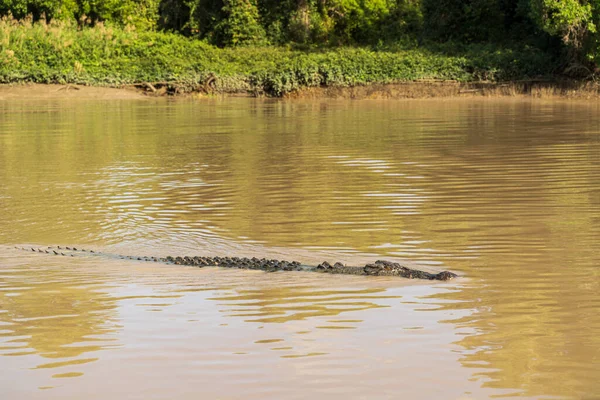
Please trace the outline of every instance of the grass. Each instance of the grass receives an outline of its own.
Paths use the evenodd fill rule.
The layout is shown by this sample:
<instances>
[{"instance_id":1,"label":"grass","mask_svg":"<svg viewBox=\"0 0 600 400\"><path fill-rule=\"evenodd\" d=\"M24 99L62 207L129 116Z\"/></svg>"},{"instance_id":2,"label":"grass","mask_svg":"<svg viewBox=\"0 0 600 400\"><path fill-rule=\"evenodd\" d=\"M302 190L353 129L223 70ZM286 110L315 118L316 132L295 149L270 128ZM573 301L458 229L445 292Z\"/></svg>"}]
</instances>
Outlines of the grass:
<instances>
[{"instance_id":1,"label":"grass","mask_svg":"<svg viewBox=\"0 0 600 400\"><path fill-rule=\"evenodd\" d=\"M460 50L451 45L393 47L373 49L352 47L304 50L277 47L220 49L197 40L170 33L146 31L139 32L129 28L122 29L100 25L86 28L63 22L33 24L29 21L19 21L5 18L0 20L0 83L28 82L116 86L146 82L176 82L187 90L194 90L213 76L214 91L225 93L249 91L258 95L282 96L303 88L395 83L419 80L451 80L461 82L524 80L552 74L553 60L539 50L523 48L518 50L485 46L461 46Z\"/></svg>"}]
</instances>

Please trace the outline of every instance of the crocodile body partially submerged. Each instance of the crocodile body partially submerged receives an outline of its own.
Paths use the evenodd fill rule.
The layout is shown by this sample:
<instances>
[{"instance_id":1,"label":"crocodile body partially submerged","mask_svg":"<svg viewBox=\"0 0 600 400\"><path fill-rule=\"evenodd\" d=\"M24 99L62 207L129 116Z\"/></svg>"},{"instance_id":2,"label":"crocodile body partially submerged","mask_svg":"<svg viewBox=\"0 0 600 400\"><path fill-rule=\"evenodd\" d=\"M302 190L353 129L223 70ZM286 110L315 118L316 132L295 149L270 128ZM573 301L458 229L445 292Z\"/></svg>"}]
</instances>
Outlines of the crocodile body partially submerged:
<instances>
[{"instance_id":1,"label":"crocodile body partially submerged","mask_svg":"<svg viewBox=\"0 0 600 400\"><path fill-rule=\"evenodd\" d=\"M296 261L276 260L275 259L236 257L168 256L164 258L152 257L143 257L125 256L70 247L58 247L30 248L16 247L17 249L60 256L77 256L81 255L109 257L116 259L125 259L168 264L202 267L219 267L258 270L269 272L284 271L303 271L336 274L372 276L396 276L411 279L418 279L448 281L458 276L448 271L433 273L406 267L394 262L379 260L361 267L355 266L347 266L339 262L332 265L326 261L316 266L302 264Z\"/></svg>"}]
</instances>

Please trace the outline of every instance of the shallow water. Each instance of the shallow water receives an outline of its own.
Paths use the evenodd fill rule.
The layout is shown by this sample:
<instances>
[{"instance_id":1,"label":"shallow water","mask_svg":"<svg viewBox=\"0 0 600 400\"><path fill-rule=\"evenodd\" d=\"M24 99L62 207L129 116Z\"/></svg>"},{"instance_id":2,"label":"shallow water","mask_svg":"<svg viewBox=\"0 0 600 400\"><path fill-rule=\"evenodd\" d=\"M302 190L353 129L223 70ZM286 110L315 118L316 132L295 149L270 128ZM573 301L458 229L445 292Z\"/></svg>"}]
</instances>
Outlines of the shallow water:
<instances>
[{"instance_id":1,"label":"shallow water","mask_svg":"<svg viewBox=\"0 0 600 400\"><path fill-rule=\"evenodd\" d=\"M600 104L511 100L399 101L272 101L245 99L170 101L164 99L137 101L0 101L0 396L4 398L131 398L354 398L475 399L498 397L595 399L600 393ZM14 245L50 246L58 243L126 254L255 255L311 262L342 260L355 265L376 258L394 259L428 270L449 269L463 276L458 280L440 283L302 273L275 273L168 266L100 258L65 258L13 250Z\"/></svg>"}]
</instances>

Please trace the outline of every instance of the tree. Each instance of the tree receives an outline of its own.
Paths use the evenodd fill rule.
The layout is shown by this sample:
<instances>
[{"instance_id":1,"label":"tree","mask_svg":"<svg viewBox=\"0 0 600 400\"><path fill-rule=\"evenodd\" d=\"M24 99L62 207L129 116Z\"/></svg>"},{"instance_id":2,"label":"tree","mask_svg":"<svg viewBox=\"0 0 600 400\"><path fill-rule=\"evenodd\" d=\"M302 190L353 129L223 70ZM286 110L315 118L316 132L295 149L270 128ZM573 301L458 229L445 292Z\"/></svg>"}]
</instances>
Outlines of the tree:
<instances>
[{"instance_id":1,"label":"tree","mask_svg":"<svg viewBox=\"0 0 600 400\"><path fill-rule=\"evenodd\" d=\"M489 41L501 37L503 32L504 16L500 9L500 4L498 0L422 0L425 28L425 34L431 38L445 40L453 39L474 42Z\"/></svg>"},{"instance_id":2,"label":"tree","mask_svg":"<svg viewBox=\"0 0 600 400\"><path fill-rule=\"evenodd\" d=\"M48 23L52 19L61 19L65 20L74 19L83 24L93 25L99 22L108 22L120 25L134 25L142 29L151 29L155 27L158 15L158 0L0 0L0 15L6 15L10 14L17 19L21 19L31 16L34 22L44 17Z\"/></svg>"},{"instance_id":3,"label":"tree","mask_svg":"<svg viewBox=\"0 0 600 400\"><path fill-rule=\"evenodd\" d=\"M592 5L586 2L582 3L578 0L533 0L532 6L532 13L534 18L542 29L552 35L560 37L565 45L572 47L575 49L581 49L588 35L596 32L596 26L593 20Z\"/></svg>"},{"instance_id":4,"label":"tree","mask_svg":"<svg viewBox=\"0 0 600 400\"><path fill-rule=\"evenodd\" d=\"M193 3L192 1L178 0L161 0L158 9L158 27L164 30L178 32L188 35L192 32L189 25Z\"/></svg>"},{"instance_id":5,"label":"tree","mask_svg":"<svg viewBox=\"0 0 600 400\"><path fill-rule=\"evenodd\" d=\"M73 15L80 23L94 25L99 22L108 22L124 26L127 25L133 25L142 29L153 29L156 25L158 18L158 12L159 0L74 0L76 7L74 8Z\"/></svg>"},{"instance_id":6,"label":"tree","mask_svg":"<svg viewBox=\"0 0 600 400\"><path fill-rule=\"evenodd\" d=\"M267 43L265 30L261 24L258 9L254 0L222 0L222 6L219 10L220 1L207 1L199 0L205 6L209 4L208 13L203 15L200 7L196 8L194 15L196 18L196 24L201 35L208 38L215 44L222 46L263 45Z\"/></svg>"},{"instance_id":7,"label":"tree","mask_svg":"<svg viewBox=\"0 0 600 400\"><path fill-rule=\"evenodd\" d=\"M0 0L0 15L6 15L10 14L17 19L22 19L28 16L32 17L34 21L37 21L43 17L48 21L60 14L61 10L70 8L69 6L73 7L75 5L68 1L54 0Z\"/></svg>"}]
</instances>

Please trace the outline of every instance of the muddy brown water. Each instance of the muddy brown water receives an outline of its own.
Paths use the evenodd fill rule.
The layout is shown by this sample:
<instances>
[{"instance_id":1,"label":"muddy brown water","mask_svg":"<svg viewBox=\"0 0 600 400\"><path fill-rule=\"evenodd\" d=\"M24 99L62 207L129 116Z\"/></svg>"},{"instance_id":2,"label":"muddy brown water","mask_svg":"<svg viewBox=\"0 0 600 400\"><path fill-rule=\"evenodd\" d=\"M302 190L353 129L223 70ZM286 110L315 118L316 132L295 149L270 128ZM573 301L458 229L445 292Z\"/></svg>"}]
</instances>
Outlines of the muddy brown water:
<instances>
[{"instance_id":1,"label":"muddy brown water","mask_svg":"<svg viewBox=\"0 0 600 400\"><path fill-rule=\"evenodd\" d=\"M542 399L591 399L600 397L600 106L597 102L549 102L525 100L335 101L274 101L249 99L177 100L13 100L0 102L0 393L1 399L107 399L361 398L476 399L503 397ZM463 276L455 281L434 284L396 279L190 268L97 258L62 258L13 250L14 245L48 246L62 244L133 255L262 255L311 262L326 260L357 263L376 258L392 259L433 271L449 269Z\"/></svg>"}]
</instances>

